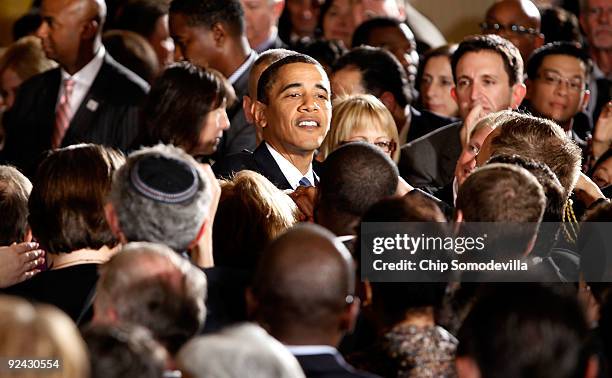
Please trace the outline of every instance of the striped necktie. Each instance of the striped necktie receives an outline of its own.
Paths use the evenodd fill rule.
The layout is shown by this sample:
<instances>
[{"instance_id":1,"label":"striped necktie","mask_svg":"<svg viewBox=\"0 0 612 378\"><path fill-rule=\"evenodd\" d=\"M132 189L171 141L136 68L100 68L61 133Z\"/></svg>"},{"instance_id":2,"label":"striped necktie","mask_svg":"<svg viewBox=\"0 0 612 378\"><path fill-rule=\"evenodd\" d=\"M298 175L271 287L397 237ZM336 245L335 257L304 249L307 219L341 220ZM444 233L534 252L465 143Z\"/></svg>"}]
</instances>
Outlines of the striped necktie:
<instances>
[{"instance_id":1,"label":"striped necktie","mask_svg":"<svg viewBox=\"0 0 612 378\"><path fill-rule=\"evenodd\" d=\"M71 79L68 79L63 82L64 89L58 105L56 112L55 127L52 138L52 148L59 148L70 123L70 97L71 97L75 82Z\"/></svg>"}]
</instances>

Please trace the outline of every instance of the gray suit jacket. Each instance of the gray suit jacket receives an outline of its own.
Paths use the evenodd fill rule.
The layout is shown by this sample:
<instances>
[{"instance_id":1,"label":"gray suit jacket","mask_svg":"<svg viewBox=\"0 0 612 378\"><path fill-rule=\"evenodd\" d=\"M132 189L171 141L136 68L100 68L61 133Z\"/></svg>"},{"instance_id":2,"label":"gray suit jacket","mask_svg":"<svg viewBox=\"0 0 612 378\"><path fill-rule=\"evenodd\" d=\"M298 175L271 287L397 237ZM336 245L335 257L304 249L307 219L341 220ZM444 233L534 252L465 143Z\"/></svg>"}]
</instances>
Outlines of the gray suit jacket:
<instances>
[{"instance_id":1,"label":"gray suit jacket","mask_svg":"<svg viewBox=\"0 0 612 378\"><path fill-rule=\"evenodd\" d=\"M402 146L400 160L398 164L400 174L407 182L415 187L429 190L442 187L450 183L454 176L455 166L461 152L461 146L459 133L463 122L456 122L438 129L415 140Z\"/></svg>"}]
</instances>

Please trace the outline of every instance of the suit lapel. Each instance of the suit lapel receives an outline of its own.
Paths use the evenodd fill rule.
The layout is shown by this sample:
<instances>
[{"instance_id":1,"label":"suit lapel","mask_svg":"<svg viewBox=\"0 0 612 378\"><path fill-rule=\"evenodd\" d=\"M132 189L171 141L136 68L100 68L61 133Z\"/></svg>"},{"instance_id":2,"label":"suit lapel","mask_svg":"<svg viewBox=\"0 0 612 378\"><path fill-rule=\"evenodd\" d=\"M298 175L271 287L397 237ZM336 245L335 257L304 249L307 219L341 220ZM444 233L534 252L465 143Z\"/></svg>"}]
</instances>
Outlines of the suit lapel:
<instances>
[{"instance_id":1,"label":"suit lapel","mask_svg":"<svg viewBox=\"0 0 612 378\"><path fill-rule=\"evenodd\" d=\"M92 134L88 130L94 122L104 105L104 94L109 94L111 84L108 79L108 73L109 67L105 56L104 61L89 90L85 96L78 109L71 121L70 126L62 143L63 146L69 145L79 141L87 139L83 136Z\"/></svg>"},{"instance_id":2,"label":"suit lapel","mask_svg":"<svg viewBox=\"0 0 612 378\"><path fill-rule=\"evenodd\" d=\"M253 154L253 157L260 173L270 180L277 187L282 190L287 189L293 189L278 165L272 156L265 143L263 141L256 149Z\"/></svg>"}]
</instances>

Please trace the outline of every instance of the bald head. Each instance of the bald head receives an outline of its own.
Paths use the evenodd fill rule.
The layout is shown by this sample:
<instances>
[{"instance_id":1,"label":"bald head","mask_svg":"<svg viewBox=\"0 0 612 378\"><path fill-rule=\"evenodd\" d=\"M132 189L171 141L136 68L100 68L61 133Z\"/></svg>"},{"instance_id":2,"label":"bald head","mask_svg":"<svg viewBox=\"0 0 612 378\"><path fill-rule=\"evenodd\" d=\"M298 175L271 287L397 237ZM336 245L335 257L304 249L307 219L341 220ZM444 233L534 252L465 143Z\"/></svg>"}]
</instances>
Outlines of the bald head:
<instances>
[{"instance_id":1,"label":"bald head","mask_svg":"<svg viewBox=\"0 0 612 378\"><path fill-rule=\"evenodd\" d=\"M334 235L320 226L312 225L300 225L291 229L274 241L264 253L259 263L254 279L253 293L258 303L258 317L262 323L268 327L272 335L280 339L306 333L332 335L342 331L341 319L352 299L354 287L354 270L353 261L347 249L340 243L334 240Z\"/></svg>"},{"instance_id":2,"label":"bald head","mask_svg":"<svg viewBox=\"0 0 612 378\"><path fill-rule=\"evenodd\" d=\"M487 11L485 21L490 25L482 31L488 34L497 34L511 41L519 50L525 62L527 61L532 51L543 45L544 40L543 36L540 32L541 18L540 13L534 3L529 0L499 0L492 5ZM502 27L498 29L491 27L492 24L498 24ZM519 28L516 30L511 30L511 25L515 25Z\"/></svg>"}]
</instances>

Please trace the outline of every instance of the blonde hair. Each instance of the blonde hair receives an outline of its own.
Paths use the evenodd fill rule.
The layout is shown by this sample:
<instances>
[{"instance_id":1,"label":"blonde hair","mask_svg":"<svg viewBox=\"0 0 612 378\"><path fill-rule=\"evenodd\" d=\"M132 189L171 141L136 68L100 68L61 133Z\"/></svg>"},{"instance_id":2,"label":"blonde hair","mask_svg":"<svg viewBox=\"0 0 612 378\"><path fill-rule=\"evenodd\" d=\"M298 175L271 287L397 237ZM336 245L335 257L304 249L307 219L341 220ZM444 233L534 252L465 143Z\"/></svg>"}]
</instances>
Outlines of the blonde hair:
<instances>
[{"instance_id":1,"label":"blonde hair","mask_svg":"<svg viewBox=\"0 0 612 378\"><path fill-rule=\"evenodd\" d=\"M390 139L395 142L396 148L392 155L392 159L397 163L399 159L399 138L396 125L391 114L381 101L369 94L359 94L338 98L333 104L331 126L329 131L319 150L318 158L323 160L355 131L364 130L370 128L375 128L384 131Z\"/></svg>"},{"instance_id":2,"label":"blonde hair","mask_svg":"<svg viewBox=\"0 0 612 378\"><path fill-rule=\"evenodd\" d=\"M56 63L47 58L42 48L41 41L36 37L30 36L26 36L12 43L0 56L0 73L10 68L15 71L21 80L24 81L35 75L56 67Z\"/></svg>"},{"instance_id":3,"label":"blonde hair","mask_svg":"<svg viewBox=\"0 0 612 378\"><path fill-rule=\"evenodd\" d=\"M254 263L250 258L259 253L268 243L297 222L298 209L291 198L273 185L270 181L260 174L249 170L239 171L230 181L221 181L221 195L214 223L213 234L213 250L215 254L215 262L224 265L238 263ZM235 254L241 254L239 261Z\"/></svg>"},{"instance_id":4,"label":"blonde hair","mask_svg":"<svg viewBox=\"0 0 612 378\"><path fill-rule=\"evenodd\" d=\"M58 361L60 368L44 369L44 376L50 378L85 378L89 376L89 361L86 346L76 326L68 316L53 306L47 305L33 305L23 299L9 296L0 296L0 319L2 319L0 330L0 355L7 359L36 359ZM41 372L35 369L15 369L10 376L17 378L34 378L42 376Z\"/></svg>"}]
</instances>

